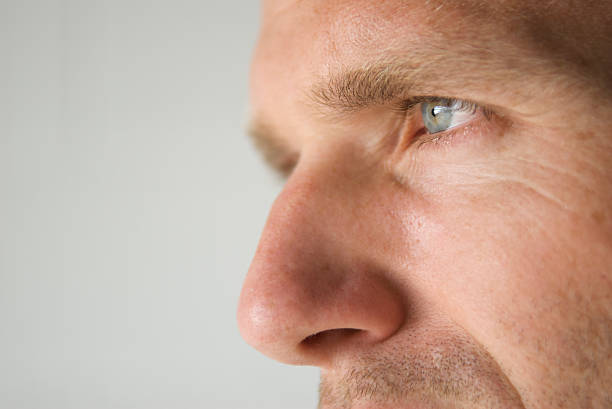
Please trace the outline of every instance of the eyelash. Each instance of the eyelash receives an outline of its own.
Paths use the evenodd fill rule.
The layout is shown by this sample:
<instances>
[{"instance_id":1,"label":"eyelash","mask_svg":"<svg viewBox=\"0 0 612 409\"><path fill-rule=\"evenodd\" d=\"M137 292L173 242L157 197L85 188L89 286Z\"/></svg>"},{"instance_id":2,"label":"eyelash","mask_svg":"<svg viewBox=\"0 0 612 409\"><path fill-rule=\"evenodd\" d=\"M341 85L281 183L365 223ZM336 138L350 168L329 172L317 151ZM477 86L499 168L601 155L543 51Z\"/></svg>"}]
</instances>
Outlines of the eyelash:
<instances>
[{"instance_id":1,"label":"eyelash","mask_svg":"<svg viewBox=\"0 0 612 409\"><path fill-rule=\"evenodd\" d=\"M493 111L489 108L468 100L454 98L430 96L419 96L404 100L399 103L396 109L405 119L406 124L404 125L401 138L403 140L402 144L407 148L413 145L418 149L433 147L448 146L461 133L466 137L467 129L472 128L472 133L481 130L480 126L487 124L474 124L480 117L489 123L493 116ZM455 108L459 111L472 113L477 116L465 123L441 132L430 134L423 123L423 119L420 116L420 105L424 103L439 102L442 104L454 104ZM412 135L404 135L406 128L412 129ZM416 129L415 122L420 122L420 126Z\"/></svg>"}]
</instances>

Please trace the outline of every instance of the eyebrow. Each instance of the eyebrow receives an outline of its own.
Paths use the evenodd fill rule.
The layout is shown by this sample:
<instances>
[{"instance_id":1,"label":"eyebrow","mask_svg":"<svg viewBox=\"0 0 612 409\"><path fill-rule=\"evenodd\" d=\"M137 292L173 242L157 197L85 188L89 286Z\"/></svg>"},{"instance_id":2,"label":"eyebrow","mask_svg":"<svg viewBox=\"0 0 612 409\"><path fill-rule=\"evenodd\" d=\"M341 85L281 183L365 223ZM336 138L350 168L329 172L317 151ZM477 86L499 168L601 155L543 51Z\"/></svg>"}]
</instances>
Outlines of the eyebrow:
<instances>
[{"instance_id":1,"label":"eyebrow","mask_svg":"<svg viewBox=\"0 0 612 409\"><path fill-rule=\"evenodd\" d=\"M276 132L273 127L264 122L259 118L252 119L247 127L247 133L254 145L261 155L268 166L278 173L281 177L286 178L288 177L296 165L299 157L299 154L290 149L280 136Z\"/></svg>"},{"instance_id":2,"label":"eyebrow","mask_svg":"<svg viewBox=\"0 0 612 409\"><path fill-rule=\"evenodd\" d=\"M417 66L388 61L390 62L379 62L352 69L344 69L319 80L312 88L305 99L317 107L322 107L329 111L340 113L349 113L375 105L385 105L398 102L414 94L415 83L414 78L418 69Z\"/></svg>"}]
</instances>

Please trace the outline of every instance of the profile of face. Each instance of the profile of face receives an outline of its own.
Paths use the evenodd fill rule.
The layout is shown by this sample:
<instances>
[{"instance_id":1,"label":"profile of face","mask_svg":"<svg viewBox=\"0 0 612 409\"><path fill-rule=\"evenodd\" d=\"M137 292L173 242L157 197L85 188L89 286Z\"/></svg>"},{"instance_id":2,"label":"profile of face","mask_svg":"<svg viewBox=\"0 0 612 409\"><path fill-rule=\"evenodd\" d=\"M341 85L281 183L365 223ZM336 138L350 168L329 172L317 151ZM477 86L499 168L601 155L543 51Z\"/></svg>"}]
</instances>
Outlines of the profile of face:
<instances>
[{"instance_id":1,"label":"profile of face","mask_svg":"<svg viewBox=\"0 0 612 409\"><path fill-rule=\"evenodd\" d=\"M321 367L320 408L404 409L411 408L612 408L612 3L557 1L500 0L432 1L400 0L264 0L262 26L251 75L252 133L268 162L287 176L286 184L274 204L243 287L238 312L239 327L245 340L263 353L284 363Z\"/></svg>"}]
</instances>

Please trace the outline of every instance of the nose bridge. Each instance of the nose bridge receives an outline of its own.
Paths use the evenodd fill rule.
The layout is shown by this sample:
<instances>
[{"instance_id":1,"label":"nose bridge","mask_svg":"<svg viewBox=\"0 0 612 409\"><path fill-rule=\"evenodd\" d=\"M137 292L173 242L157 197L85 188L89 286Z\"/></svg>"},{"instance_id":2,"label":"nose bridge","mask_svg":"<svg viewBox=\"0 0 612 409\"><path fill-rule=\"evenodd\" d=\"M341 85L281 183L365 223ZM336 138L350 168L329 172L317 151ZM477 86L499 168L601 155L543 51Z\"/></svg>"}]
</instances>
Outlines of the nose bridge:
<instances>
[{"instance_id":1,"label":"nose bridge","mask_svg":"<svg viewBox=\"0 0 612 409\"><path fill-rule=\"evenodd\" d=\"M365 223L359 217L369 210L357 199L367 183L352 178L353 172L340 168L336 162L316 161L299 166L273 205L256 253L243 287L238 316L241 331L246 340L262 352L284 362L319 365L336 346L325 344L324 340L335 339L334 343L345 343L357 333L369 342L383 339L393 333L403 318L403 308L400 298L364 253L366 243L358 236Z\"/></svg>"}]
</instances>

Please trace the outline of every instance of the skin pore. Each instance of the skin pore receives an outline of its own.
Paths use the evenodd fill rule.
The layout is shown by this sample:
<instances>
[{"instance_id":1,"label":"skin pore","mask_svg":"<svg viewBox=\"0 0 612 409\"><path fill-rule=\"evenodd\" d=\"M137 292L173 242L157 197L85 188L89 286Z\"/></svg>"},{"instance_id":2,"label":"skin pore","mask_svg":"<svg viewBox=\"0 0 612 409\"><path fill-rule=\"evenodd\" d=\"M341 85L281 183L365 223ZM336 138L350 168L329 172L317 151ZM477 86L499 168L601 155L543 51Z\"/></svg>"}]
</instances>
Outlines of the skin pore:
<instances>
[{"instance_id":1,"label":"skin pore","mask_svg":"<svg viewBox=\"0 0 612 409\"><path fill-rule=\"evenodd\" d=\"M531 1L462 1L264 0L262 30L253 64L251 81L252 133L268 162L288 177L284 188L274 204L244 285L237 314L243 337L258 350L282 362L321 367L320 408L608 408L612 406L612 76L612 6L611 2ZM443 98L465 101L464 123L431 135L425 126L423 104L437 105Z\"/></svg>"}]
</instances>

